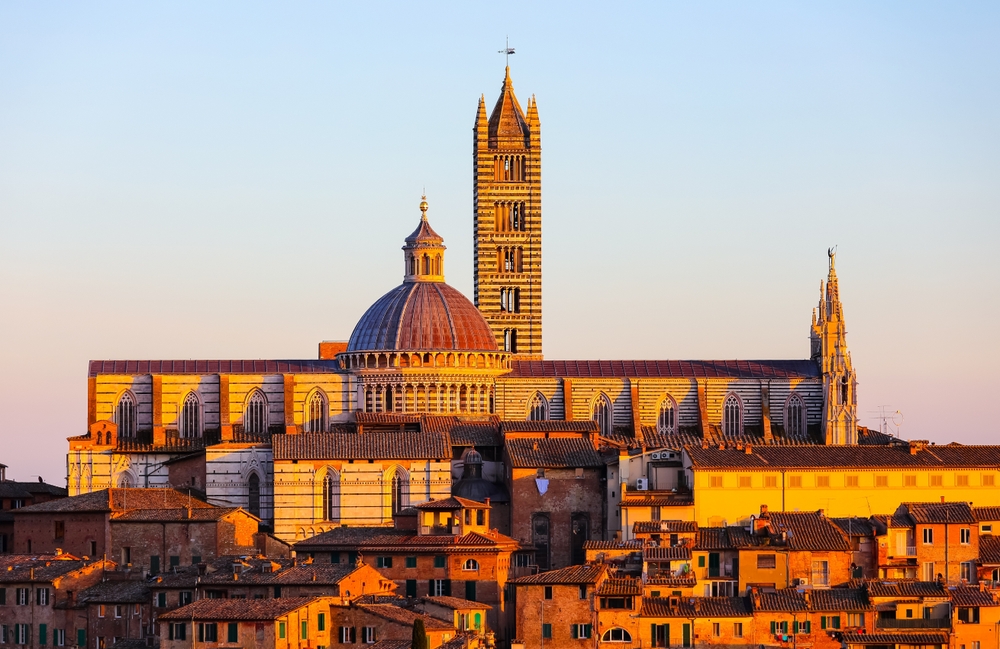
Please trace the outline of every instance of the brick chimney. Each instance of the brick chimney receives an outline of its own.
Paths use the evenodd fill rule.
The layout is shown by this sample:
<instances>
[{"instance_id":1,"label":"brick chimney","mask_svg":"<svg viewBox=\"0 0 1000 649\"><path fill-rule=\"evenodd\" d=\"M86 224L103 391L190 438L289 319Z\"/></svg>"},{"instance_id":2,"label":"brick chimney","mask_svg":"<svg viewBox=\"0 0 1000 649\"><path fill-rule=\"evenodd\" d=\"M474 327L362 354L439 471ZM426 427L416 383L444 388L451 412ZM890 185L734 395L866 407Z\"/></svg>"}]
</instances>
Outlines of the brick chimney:
<instances>
[{"instance_id":1,"label":"brick chimney","mask_svg":"<svg viewBox=\"0 0 1000 649\"><path fill-rule=\"evenodd\" d=\"M348 341L321 341L318 346L318 356L319 360L334 360L338 354L342 353L347 351Z\"/></svg>"}]
</instances>

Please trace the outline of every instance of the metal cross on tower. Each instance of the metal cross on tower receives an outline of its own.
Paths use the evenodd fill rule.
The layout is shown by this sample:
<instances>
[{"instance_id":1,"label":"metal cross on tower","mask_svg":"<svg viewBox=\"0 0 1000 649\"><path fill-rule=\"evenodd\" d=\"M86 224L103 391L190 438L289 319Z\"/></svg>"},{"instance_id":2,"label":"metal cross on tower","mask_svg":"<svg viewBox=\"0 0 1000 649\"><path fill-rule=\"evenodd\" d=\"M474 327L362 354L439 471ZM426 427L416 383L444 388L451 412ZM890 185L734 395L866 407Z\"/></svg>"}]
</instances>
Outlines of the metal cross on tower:
<instances>
[{"instance_id":1,"label":"metal cross on tower","mask_svg":"<svg viewBox=\"0 0 1000 649\"><path fill-rule=\"evenodd\" d=\"M498 52L499 53L505 54L506 64L509 68L509 55L515 54L515 50L509 46L509 37L506 37L506 47Z\"/></svg>"}]
</instances>

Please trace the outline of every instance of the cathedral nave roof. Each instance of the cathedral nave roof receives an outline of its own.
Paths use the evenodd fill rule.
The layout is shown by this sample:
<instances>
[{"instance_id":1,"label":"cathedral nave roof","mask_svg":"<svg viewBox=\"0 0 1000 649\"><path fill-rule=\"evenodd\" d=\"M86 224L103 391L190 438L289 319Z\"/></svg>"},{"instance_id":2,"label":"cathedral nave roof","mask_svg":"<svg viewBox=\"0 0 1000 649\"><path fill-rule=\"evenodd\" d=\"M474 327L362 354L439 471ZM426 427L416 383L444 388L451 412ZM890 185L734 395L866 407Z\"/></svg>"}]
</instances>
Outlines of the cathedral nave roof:
<instances>
[{"instance_id":1,"label":"cathedral nave roof","mask_svg":"<svg viewBox=\"0 0 1000 649\"><path fill-rule=\"evenodd\" d=\"M817 364L811 360L589 360L521 360L513 359L512 370L506 377L517 378L568 377L573 378L714 378L743 379L770 378L815 378L821 376Z\"/></svg>"},{"instance_id":2,"label":"cathedral nave roof","mask_svg":"<svg viewBox=\"0 0 1000 649\"><path fill-rule=\"evenodd\" d=\"M447 434L427 431L390 432L386 431L367 431L360 433L345 432L311 433L277 435L272 438L273 456L275 460L288 460L311 459L317 460L356 459L391 460L410 459L433 459L444 460L451 457L451 449Z\"/></svg>"}]
</instances>

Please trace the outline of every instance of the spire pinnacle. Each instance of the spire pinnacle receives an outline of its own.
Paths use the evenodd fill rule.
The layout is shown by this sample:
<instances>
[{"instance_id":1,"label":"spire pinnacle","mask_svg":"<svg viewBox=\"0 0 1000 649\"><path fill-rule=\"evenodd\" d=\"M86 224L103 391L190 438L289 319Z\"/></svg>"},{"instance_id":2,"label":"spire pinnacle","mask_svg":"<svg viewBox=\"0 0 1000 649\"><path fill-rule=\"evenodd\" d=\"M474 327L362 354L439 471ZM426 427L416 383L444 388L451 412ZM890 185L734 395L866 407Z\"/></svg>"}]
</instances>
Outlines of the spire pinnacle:
<instances>
[{"instance_id":1,"label":"spire pinnacle","mask_svg":"<svg viewBox=\"0 0 1000 649\"><path fill-rule=\"evenodd\" d=\"M427 215L428 205L425 194L423 194L422 199L420 204L421 216L421 222L427 222Z\"/></svg>"}]
</instances>

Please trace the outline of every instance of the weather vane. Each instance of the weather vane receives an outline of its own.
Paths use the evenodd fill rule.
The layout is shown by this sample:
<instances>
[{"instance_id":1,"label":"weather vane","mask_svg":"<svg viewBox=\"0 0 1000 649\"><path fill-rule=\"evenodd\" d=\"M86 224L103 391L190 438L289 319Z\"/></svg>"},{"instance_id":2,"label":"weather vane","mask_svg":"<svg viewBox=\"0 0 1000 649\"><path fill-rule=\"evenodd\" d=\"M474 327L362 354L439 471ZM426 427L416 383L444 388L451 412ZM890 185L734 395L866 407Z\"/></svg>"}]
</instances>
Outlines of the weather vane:
<instances>
[{"instance_id":1,"label":"weather vane","mask_svg":"<svg viewBox=\"0 0 1000 649\"><path fill-rule=\"evenodd\" d=\"M515 54L515 49L509 46L509 37L506 37L506 47L498 52L499 53L505 54L506 64L509 68L509 56Z\"/></svg>"}]
</instances>

